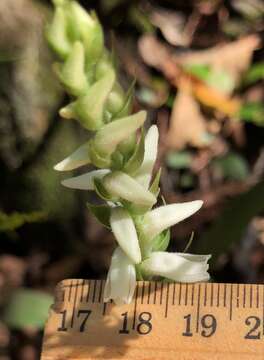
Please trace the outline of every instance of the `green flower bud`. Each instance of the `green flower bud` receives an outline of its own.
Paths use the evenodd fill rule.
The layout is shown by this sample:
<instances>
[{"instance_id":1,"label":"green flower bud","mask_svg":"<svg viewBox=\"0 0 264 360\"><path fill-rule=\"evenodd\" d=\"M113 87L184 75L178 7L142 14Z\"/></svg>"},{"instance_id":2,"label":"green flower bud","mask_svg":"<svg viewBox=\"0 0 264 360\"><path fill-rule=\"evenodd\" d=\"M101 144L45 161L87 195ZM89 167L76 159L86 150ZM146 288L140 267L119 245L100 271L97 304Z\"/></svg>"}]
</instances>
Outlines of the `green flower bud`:
<instances>
[{"instance_id":1,"label":"green flower bud","mask_svg":"<svg viewBox=\"0 0 264 360\"><path fill-rule=\"evenodd\" d=\"M116 82L114 85L114 86L108 97L106 104L106 108L110 113L114 115L121 111L122 107L123 108L125 100L125 96L123 91L120 85Z\"/></svg>"},{"instance_id":2,"label":"green flower bud","mask_svg":"<svg viewBox=\"0 0 264 360\"><path fill-rule=\"evenodd\" d=\"M99 168L110 168L111 164L111 158L109 155L101 156L96 150L96 148L94 144L94 139L90 141L89 146L89 154L91 161L92 164Z\"/></svg>"},{"instance_id":3,"label":"green flower bud","mask_svg":"<svg viewBox=\"0 0 264 360\"><path fill-rule=\"evenodd\" d=\"M60 111L61 116L68 118L73 118L79 121L86 129L91 130L97 130L101 128L104 123L104 106L108 96L113 86L115 80L115 76L114 72L109 72L105 77L98 81L88 89L84 95L80 97L74 102L70 104L64 108Z\"/></svg>"},{"instance_id":4,"label":"green flower bud","mask_svg":"<svg viewBox=\"0 0 264 360\"><path fill-rule=\"evenodd\" d=\"M55 53L63 59L65 59L68 55L71 49L71 43L68 37L67 32L67 21L65 13L62 7L56 7L55 12L53 19L51 23L48 27L46 31L46 37L51 47L55 52Z\"/></svg>"},{"instance_id":5,"label":"green flower bud","mask_svg":"<svg viewBox=\"0 0 264 360\"><path fill-rule=\"evenodd\" d=\"M74 1L71 1L66 4L65 9L67 13L68 23L68 28L69 34L72 40L72 41L81 40L83 39L88 29L93 29L94 25L94 20L78 2Z\"/></svg>"},{"instance_id":6,"label":"green flower bud","mask_svg":"<svg viewBox=\"0 0 264 360\"><path fill-rule=\"evenodd\" d=\"M104 53L97 63L95 69L95 79L98 80L106 75L109 71L110 70L114 70L114 66L113 65L110 57L108 53L109 52L104 51Z\"/></svg>"},{"instance_id":7,"label":"green flower bud","mask_svg":"<svg viewBox=\"0 0 264 360\"><path fill-rule=\"evenodd\" d=\"M102 156L106 155L110 156L116 149L117 145L126 139L138 129L142 126L146 119L146 111L141 111L133 115L116 120L106 125L97 132L94 139L94 145L98 153Z\"/></svg>"},{"instance_id":8,"label":"green flower bud","mask_svg":"<svg viewBox=\"0 0 264 360\"><path fill-rule=\"evenodd\" d=\"M79 96L83 94L87 88L88 84L85 73L84 69L85 65L85 57L83 45L81 42L77 41L74 44L70 54L62 68L59 72L59 76L61 81L66 87L69 93L75 96Z\"/></svg>"}]
</instances>

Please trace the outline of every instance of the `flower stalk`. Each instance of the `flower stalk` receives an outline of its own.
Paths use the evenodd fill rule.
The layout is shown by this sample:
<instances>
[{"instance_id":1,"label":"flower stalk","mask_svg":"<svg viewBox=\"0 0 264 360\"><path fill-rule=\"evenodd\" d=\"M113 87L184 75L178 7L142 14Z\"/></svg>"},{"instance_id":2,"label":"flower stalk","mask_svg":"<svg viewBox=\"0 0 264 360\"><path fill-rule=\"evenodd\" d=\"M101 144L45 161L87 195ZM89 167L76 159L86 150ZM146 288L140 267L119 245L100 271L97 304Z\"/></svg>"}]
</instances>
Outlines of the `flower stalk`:
<instances>
[{"instance_id":1,"label":"flower stalk","mask_svg":"<svg viewBox=\"0 0 264 360\"><path fill-rule=\"evenodd\" d=\"M158 151L158 128L153 124L145 135L143 128L147 114L143 110L132 115L133 84L126 94L119 82L117 71L110 55L104 45L102 28L95 14L90 14L74 0L53 0L55 9L53 18L47 29L47 40L58 58L54 68L61 83L70 97L70 102L59 112L63 118L76 120L87 130L92 133L91 138L53 168L58 171L70 171L86 165L92 165L94 169L81 175L63 180L62 184L68 188L91 191L95 191L104 203L100 205L86 204L91 212L105 226L111 228L118 246L113 254L104 292L105 301L112 299L118 304L129 303L132 299L137 279L152 279L159 278L182 282L208 281L209 277L207 270L210 255L197 255L166 252L170 238L170 227L190 216L200 209L203 202L199 200L181 204L173 204L155 207L158 200L160 171L153 175L153 171ZM141 134L137 142L137 134L140 129Z\"/></svg>"}]
</instances>

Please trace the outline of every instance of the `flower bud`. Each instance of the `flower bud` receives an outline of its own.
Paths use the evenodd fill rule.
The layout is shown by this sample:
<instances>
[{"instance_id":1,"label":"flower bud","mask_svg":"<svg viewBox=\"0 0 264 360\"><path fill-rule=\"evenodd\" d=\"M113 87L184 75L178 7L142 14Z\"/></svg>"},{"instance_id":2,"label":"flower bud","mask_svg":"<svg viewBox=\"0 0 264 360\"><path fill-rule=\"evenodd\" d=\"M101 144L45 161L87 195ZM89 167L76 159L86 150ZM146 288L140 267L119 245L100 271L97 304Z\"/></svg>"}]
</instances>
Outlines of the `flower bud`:
<instances>
[{"instance_id":1,"label":"flower bud","mask_svg":"<svg viewBox=\"0 0 264 360\"><path fill-rule=\"evenodd\" d=\"M65 109L71 109L72 111L73 118L78 120L86 129L91 130L97 130L101 128L104 123L103 121L104 117L104 105L111 90L113 86L115 78L114 72L109 72L105 77L98 81L88 89L84 95L80 97L74 102L67 106L66 108L62 109L61 114L65 113Z\"/></svg>"},{"instance_id":2,"label":"flower bud","mask_svg":"<svg viewBox=\"0 0 264 360\"><path fill-rule=\"evenodd\" d=\"M94 139L94 145L98 153L111 155L115 150L118 144L125 140L139 128L142 126L146 119L146 111L141 111L130 116L116 120L106 125L97 132Z\"/></svg>"},{"instance_id":3,"label":"flower bud","mask_svg":"<svg viewBox=\"0 0 264 360\"><path fill-rule=\"evenodd\" d=\"M89 144L88 142L79 147L79 148L66 158L54 166L54 169L58 171L70 171L77 168L90 163L91 162L89 154Z\"/></svg>"},{"instance_id":4,"label":"flower bud","mask_svg":"<svg viewBox=\"0 0 264 360\"><path fill-rule=\"evenodd\" d=\"M94 21L93 19L85 9L76 1L70 1L65 4L65 10L67 14L68 22L68 27L70 36L73 42L74 41L79 40L83 40L84 35L85 37L86 32L91 30L94 26Z\"/></svg>"},{"instance_id":5,"label":"flower bud","mask_svg":"<svg viewBox=\"0 0 264 360\"><path fill-rule=\"evenodd\" d=\"M59 76L61 81L66 87L69 93L75 96L81 96L87 88L88 84L85 73L85 60L84 49L82 43L78 41L76 41L73 46L70 54L62 68L59 72Z\"/></svg>"},{"instance_id":6,"label":"flower bud","mask_svg":"<svg viewBox=\"0 0 264 360\"><path fill-rule=\"evenodd\" d=\"M51 23L47 28L46 33L46 37L51 47L55 52L59 56L63 59L67 57L71 49L71 43L69 38L67 34L67 21L65 13L62 7L59 6L55 8L55 13L53 19Z\"/></svg>"},{"instance_id":7,"label":"flower bud","mask_svg":"<svg viewBox=\"0 0 264 360\"><path fill-rule=\"evenodd\" d=\"M106 189L110 194L139 205L153 206L156 202L156 198L152 193L145 189L137 182L130 176L120 171L115 171L105 176L102 181Z\"/></svg>"},{"instance_id":8,"label":"flower bud","mask_svg":"<svg viewBox=\"0 0 264 360\"><path fill-rule=\"evenodd\" d=\"M110 112L110 113L114 115L121 111L122 108L124 104L125 98L124 93L120 85L116 82L114 85L114 86L108 97L106 104L106 110Z\"/></svg>"}]
</instances>

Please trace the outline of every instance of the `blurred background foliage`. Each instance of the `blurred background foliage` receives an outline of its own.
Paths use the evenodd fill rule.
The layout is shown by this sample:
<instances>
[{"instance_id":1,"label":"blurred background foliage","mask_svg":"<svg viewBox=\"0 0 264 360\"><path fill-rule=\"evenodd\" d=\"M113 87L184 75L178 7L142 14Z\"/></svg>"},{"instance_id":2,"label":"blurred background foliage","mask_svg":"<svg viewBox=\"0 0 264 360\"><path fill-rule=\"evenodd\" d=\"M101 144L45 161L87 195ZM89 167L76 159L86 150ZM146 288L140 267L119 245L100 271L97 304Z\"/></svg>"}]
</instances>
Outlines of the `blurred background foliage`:
<instances>
[{"instance_id":1,"label":"blurred background foliage","mask_svg":"<svg viewBox=\"0 0 264 360\"><path fill-rule=\"evenodd\" d=\"M196 252L212 253L211 272L214 281L263 283L264 277L264 124L263 88L264 68L263 54L264 6L262 0L176 0L98 0L82 0L82 5L89 9L95 8L105 30L107 46L115 52L120 68L120 80L127 88L133 78L137 79L134 107L148 109L149 123L157 123L160 133L160 142L157 168L162 165L161 187L166 203L203 199L205 204L202 210L191 218L173 228L171 250L183 250L193 230L195 235L191 251ZM0 5L0 295L0 359L38 359L43 325L56 283L65 278L104 278L114 246L112 235L90 216L85 205L91 195L63 188L60 184L62 176L53 170L53 166L90 136L74 123L59 119L57 111L67 101L52 71L52 56L43 37L43 31L52 11L49 0L1 0Z\"/></svg>"}]
</instances>

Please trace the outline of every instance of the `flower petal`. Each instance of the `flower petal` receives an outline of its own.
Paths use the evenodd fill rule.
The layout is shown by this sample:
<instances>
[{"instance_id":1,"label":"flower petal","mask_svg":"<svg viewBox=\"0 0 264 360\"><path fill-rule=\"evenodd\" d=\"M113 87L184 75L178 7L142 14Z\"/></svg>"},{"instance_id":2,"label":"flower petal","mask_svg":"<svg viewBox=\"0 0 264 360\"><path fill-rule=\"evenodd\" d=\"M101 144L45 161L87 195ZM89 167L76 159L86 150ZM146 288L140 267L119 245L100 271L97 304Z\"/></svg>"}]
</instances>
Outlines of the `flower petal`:
<instances>
[{"instance_id":1,"label":"flower petal","mask_svg":"<svg viewBox=\"0 0 264 360\"><path fill-rule=\"evenodd\" d=\"M104 302L108 302L112 298L117 305L128 304L131 302L135 290L136 284L136 270L134 265L131 261L125 254L119 246L114 252L113 255L104 290Z\"/></svg>"},{"instance_id":2,"label":"flower petal","mask_svg":"<svg viewBox=\"0 0 264 360\"><path fill-rule=\"evenodd\" d=\"M88 142L79 147L79 148L66 158L54 166L54 169L58 171L70 171L77 168L90 163L89 150L89 144Z\"/></svg>"},{"instance_id":3,"label":"flower petal","mask_svg":"<svg viewBox=\"0 0 264 360\"><path fill-rule=\"evenodd\" d=\"M82 175L63 180L61 184L69 188L75 189L86 190L94 190L94 178L98 178L100 179L110 172L110 170L106 169L99 169L101 170L96 170L86 173Z\"/></svg>"},{"instance_id":4,"label":"flower petal","mask_svg":"<svg viewBox=\"0 0 264 360\"><path fill-rule=\"evenodd\" d=\"M120 171L117 171L105 176L103 180L103 184L108 192L113 195L121 198L136 204L141 205L151 206L156 203L156 199L154 195L149 191L144 188L135 180L130 176Z\"/></svg>"},{"instance_id":5,"label":"flower petal","mask_svg":"<svg viewBox=\"0 0 264 360\"><path fill-rule=\"evenodd\" d=\"M158 129L156 125L152 125L149 129L145 139L145 148L144 159L142 164L135 177L136 179L143 187L148 189L151 179L152 175L152 171L156 160L158 148L158 140L159 136Z\"/></svg>"},{"instance_id":6,"label":"flower petal","mask_svg":"<svg viewBox=\"0 0 264 360\"><path fill-rule=\"evenodd\" d=\"M153 252L147 260L143 261L141 265L141 269L149 275L153 275L162 276L175 281L180 282L190 282L207 281L210 277L207 271L209 267L207 263L211 256L209 255L203 255L185 254L179 253L157 252Z\"/></svg>"},{"instance_id":7,"label":"flower petal","mask_svg":"<svg viewBox=\"0 0 264 360\"><path fill-rule=\"evenodd\" d=\"M110 222L112 230L119 245L125 253L131 260L133 263L137 264L141 262L141 253L137 234L135 226L133 220L127 211L120 207L118 207L111 210Z\"/></svg>"},{"instance_id":8,"label":"flower petal","mask_svg":"<svg viewBox=\"0 0 264 360\"><path fill-rule=\"evenodd\" d=\"M200 199L195 201L182 203L178 204L174 204L166 205L159 207L149 212L144 216L142 224L142 231L146 240L146 241L150 241L164 230L176 224L181 221L190 216L200 209L203 203Z\"/></svg>"}]
</instances>

